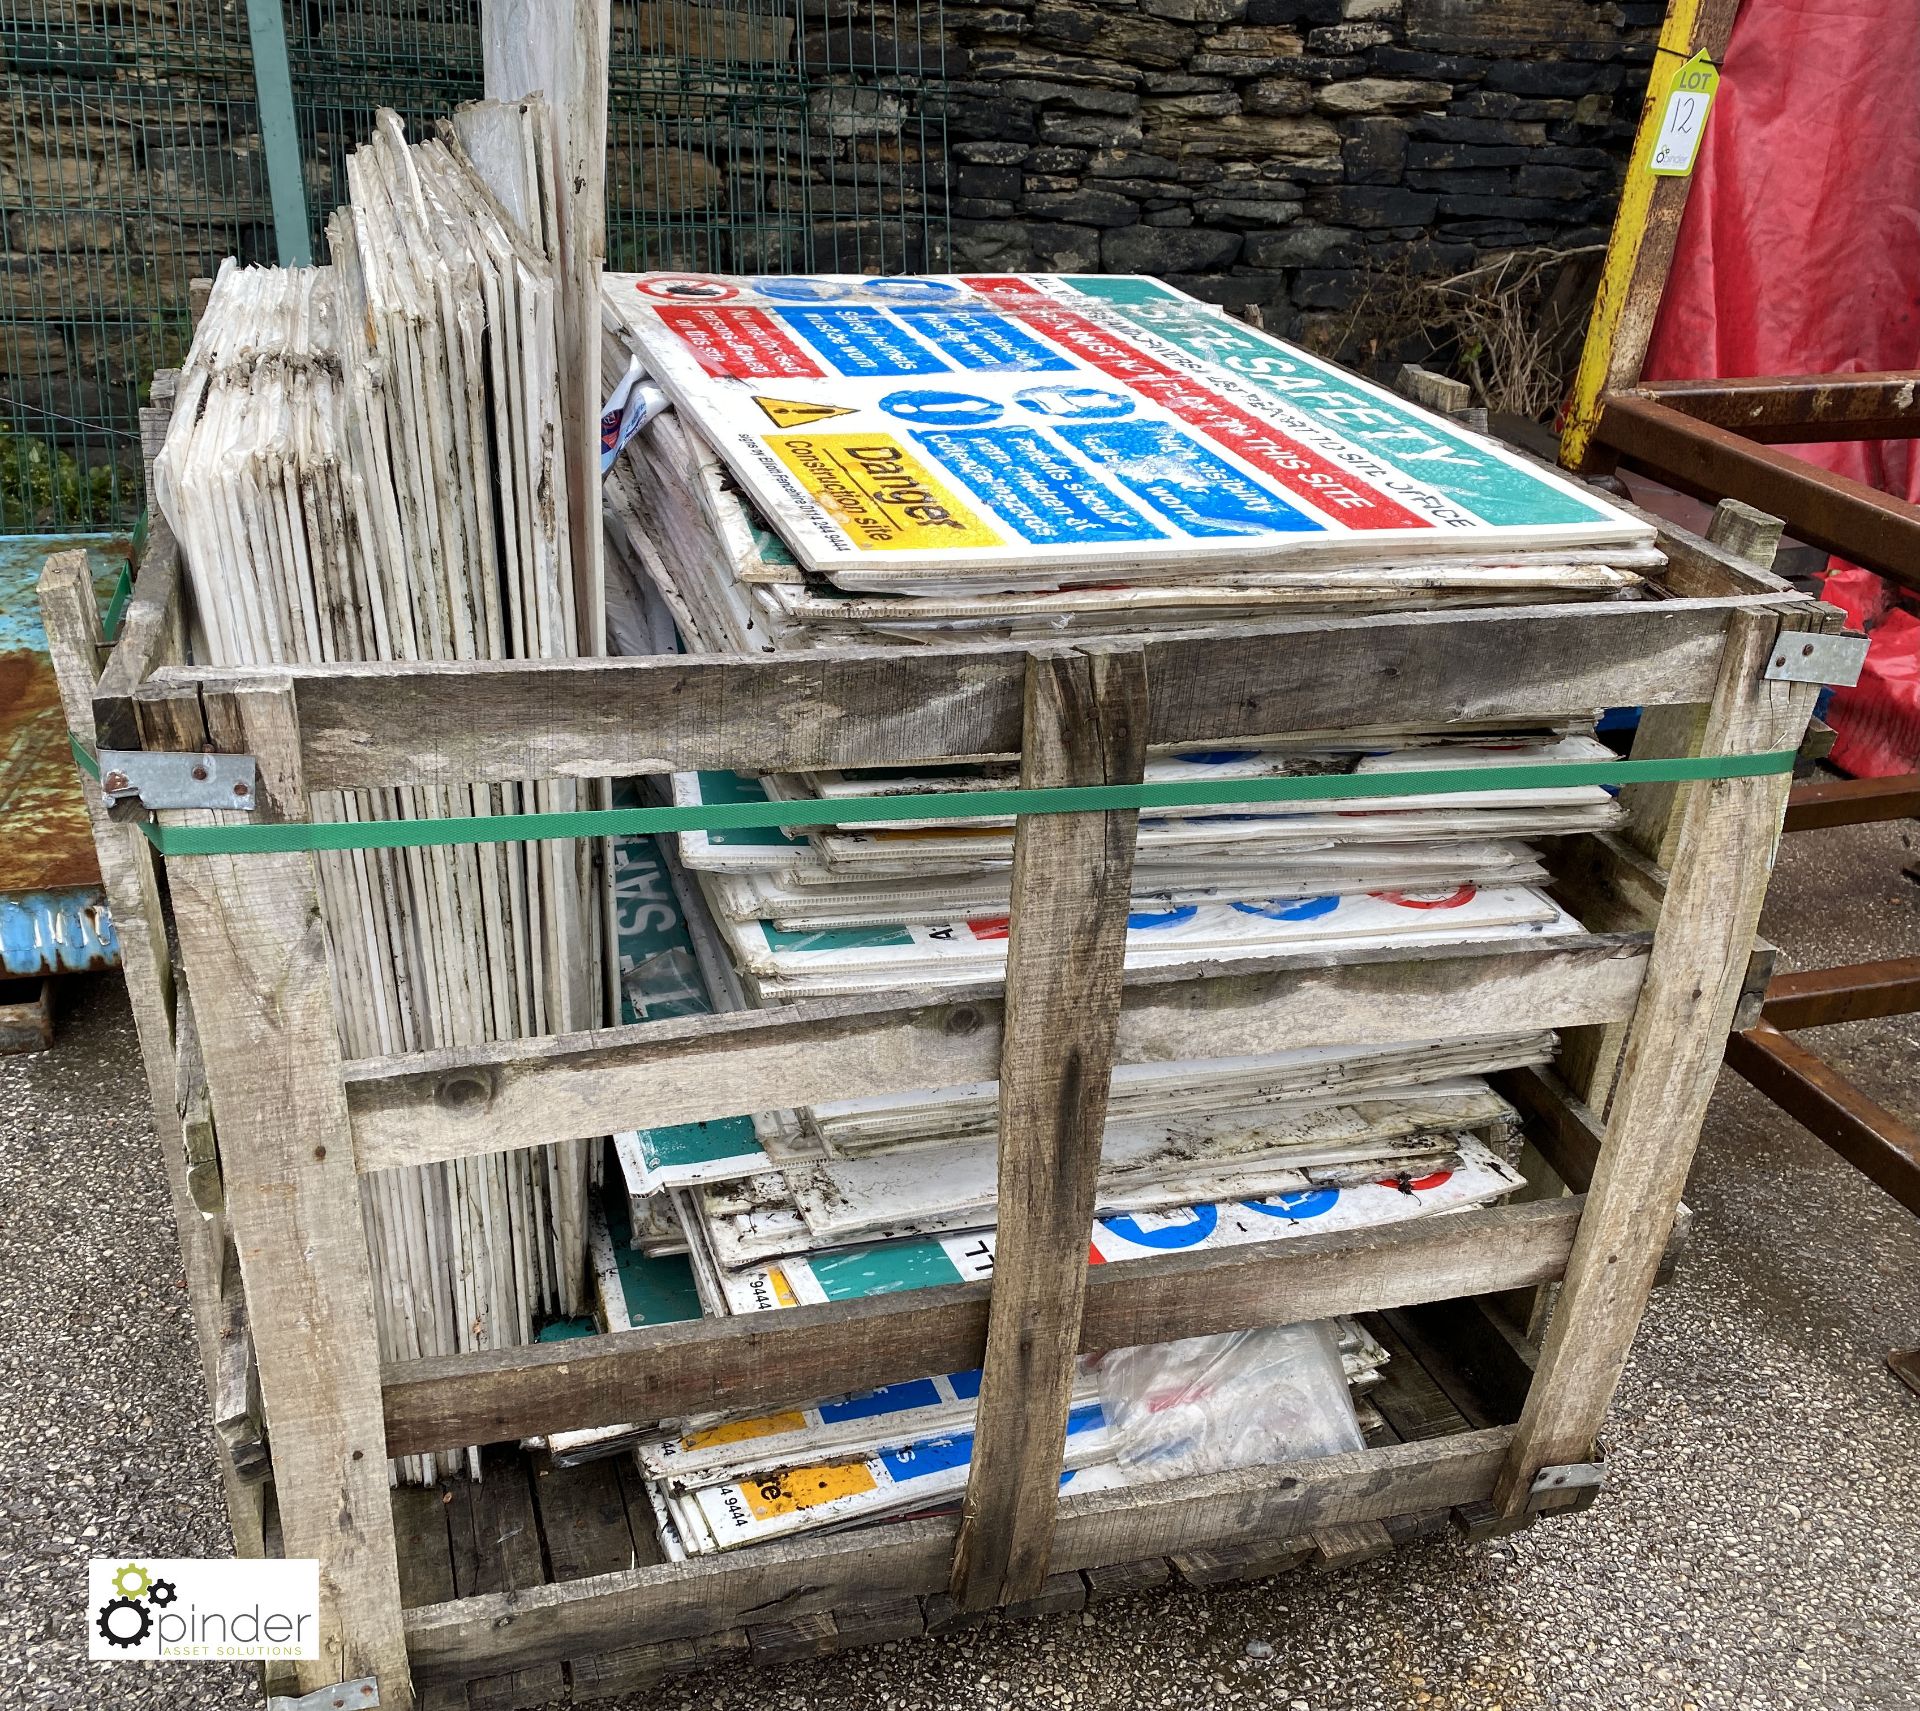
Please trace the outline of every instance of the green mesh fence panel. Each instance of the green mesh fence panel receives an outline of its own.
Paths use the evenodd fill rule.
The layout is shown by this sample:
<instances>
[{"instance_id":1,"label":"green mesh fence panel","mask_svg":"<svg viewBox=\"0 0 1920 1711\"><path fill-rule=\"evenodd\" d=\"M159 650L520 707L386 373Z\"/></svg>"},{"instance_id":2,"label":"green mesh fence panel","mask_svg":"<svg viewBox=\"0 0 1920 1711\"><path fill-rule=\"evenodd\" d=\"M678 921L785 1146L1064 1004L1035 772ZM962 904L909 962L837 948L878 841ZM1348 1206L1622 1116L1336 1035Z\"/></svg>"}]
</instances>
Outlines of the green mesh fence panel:
<instances>
[{"instance_id":1,"label":"green mesh fence panel","mask_svg":"<svg viewBox=\"0 0 1920 1711\"><path fill-rule=\"evenodd\" d=\"M188 335L188 282L229 253L254 261L271 257L270 213L259 152L245 17L205 0L169 4L25 0L0 15L0 76L4 76L4 111L0 111L0 531L62 530L127 524L143 502L136 410L152 369L179 361Z\"/></svg>"},{"instance_id":2,"label":"green mesh fence panel","mask_svg":"<svg viewBox=\"0 0 1920 1711\"><path fill-rule=\"evenodd\" d=\"M806 77L806 178L802 197L806 238L802 258L808 270L885 273L939 271L946 266L949 233L945 209L944 32L941 6L870 2L806 8L797 57Z\"/></svg>"},{"instance_id":3,"label":"green mesh fence panel","mask_svg":"<svg viewBox=\"0 0 1920 1711\"><path fill-rule=\"evenodd\" d=\"M369 135L376 110L390 107L404 118L410 137L429 133L434 121L483 93L478 0L290 0L285 9L288 52L303 162L314 259L326 260L324 229L327 216L347 198L345 157Z\"/></svg>"},{"instance_id":4,"label":"green mesh fence panel","mask_svg":"<svg viewBox=\"0 0 1920 1711\"><path fill-rule=\"evenodd\" d=\"M224 255L271 262L276 252L243 0L17 0L0 19L0 62L8 100L0 124L0 533L128 525L143 505L136 411L152 369L178 362L188 337L188 281L212 273ZM610 65L609 266L618 270L899 272L939 269L947 256L941 5L820 0L613 0ZM344 159L382 105L397 109L415 133L481 91L478 0L286 0L286 35L315 257L324 260L323 219L345 195Z\"/></svg>"}]
</instances>

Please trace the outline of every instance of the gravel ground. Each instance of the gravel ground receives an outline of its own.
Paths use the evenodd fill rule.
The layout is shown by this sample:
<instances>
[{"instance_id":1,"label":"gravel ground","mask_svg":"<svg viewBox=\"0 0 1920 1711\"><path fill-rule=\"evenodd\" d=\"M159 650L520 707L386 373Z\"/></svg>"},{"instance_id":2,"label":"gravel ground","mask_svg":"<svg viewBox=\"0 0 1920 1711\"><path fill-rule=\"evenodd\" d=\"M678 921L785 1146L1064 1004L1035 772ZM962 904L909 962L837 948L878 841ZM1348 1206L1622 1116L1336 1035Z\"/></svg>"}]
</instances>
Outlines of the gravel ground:
<instances>
[{"instance_id":1,"label":"gravel ground","mask_svg":"<svg viewBox=\"0 0 1920 1711\"><path fill-rule=\"evenodd\" d=\"M617 1704L626 1711L979 1710L983 1707L1187 1707L1199 1702L1310 1711L1431 1706L1436 1711L1920 1711L1911 1626L1920 1601L1920 1403L1885 1371L1886 1351L1920 1342L1920 1225L1731 1075L1723 1079L1688 1198L1697 1210L1693 1248L1677 1282L1658 1293L1608 1428L1609 1488L1592 1512L1475 1548L1441 1540L1354 1568L1203 1595L1179 1590L1104 1604L1095 1610L769 1670L692 1677ZM152 1711L254 1704L234 1671L84 1662L83 1563L92 1553L215 1554L227 1547L162 1181L139 1089L132 1029L114 982L75 982L53 1053L0 1062L0 1195L14 1239L0 1250L0 1295L10 1319L0 1347L0 1640L12 1705ZM1900 872L1914 858L1910 829L1878 826L1790 839L1765 927L1795 968L1920 950L1920 886ZM1828 1055L1910 1116L1920 1111L1920 1021L1899 1018L1811 1035Z\"/></svg>"}]
</instances>

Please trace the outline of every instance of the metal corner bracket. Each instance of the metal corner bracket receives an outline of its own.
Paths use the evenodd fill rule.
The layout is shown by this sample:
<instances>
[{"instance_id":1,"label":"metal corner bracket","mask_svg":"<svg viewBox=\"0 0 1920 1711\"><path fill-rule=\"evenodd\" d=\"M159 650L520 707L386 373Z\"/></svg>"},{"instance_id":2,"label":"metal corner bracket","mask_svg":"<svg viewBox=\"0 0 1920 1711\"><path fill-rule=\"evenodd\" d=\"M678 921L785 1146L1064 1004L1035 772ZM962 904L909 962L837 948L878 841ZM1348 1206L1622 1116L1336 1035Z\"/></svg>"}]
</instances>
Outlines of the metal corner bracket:
<instances>
[{"instance_id":1,"label":"metal corner bracket","mask_svg":"<svg viewBox=\"0 0 1920 1711\"><path fill-rule=\"evenodd\" d=\"M377 1711L380 1701L377 1683L371 1676L315 1690L299 1697L275 1695L267 1700L266 1711Z\"/></svg>"},{"instance_id":2,"label":"metal corner bracket","mask_svg":"<svg viewBox=\"0 0 1920 1711\"><path fill-rule=\"evenodd\" d=\"M1781 631L1763 673L1765 680L1850 687L1858 683L1867 656L1868 638L1856 635L1805 631Z\"/></svg>"},{"instance_id":3,"label":"metal corner bracket","mask_svg":"<svg viewBox=\"0 0 1920 1711\"><path fill-rule=\"evenodd\" d=\"M1539 1471L1529 1489L1529 1502L1557 1493L1591 1489L1597 1492L1604 1483L1604 1469L1599 1461L1547 1466Z\"/></svg>"},{"instance_id":4,"label":"metal corner bracket","mask_svg":"<svg viewBox=\"0 0 1920 1711\"><path fill-rule=\"evenodd\" d=\"M97 753L101 790L110 804L136 797L146 809L205 809L231 812L254 810L257 798L257 765L252 755L101 749Z\"/></svg>"}]
</instances>

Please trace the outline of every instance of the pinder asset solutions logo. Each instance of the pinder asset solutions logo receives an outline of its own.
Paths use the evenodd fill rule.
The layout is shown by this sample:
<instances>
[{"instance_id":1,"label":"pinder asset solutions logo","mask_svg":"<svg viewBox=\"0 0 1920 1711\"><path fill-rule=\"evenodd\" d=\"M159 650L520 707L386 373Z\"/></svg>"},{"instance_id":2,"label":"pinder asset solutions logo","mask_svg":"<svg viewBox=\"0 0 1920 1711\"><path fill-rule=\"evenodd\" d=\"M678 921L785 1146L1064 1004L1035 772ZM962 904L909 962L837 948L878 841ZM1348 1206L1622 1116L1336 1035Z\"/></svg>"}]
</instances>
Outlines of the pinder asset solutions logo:
<instances>
[{"instance_id":1,"label":"pinder asset solutions logo","mask_svg":"<svg viewBox=\"0 0 1920 1711\"><path fill-rule=\"evenodd\" d=\"M93 1558L89 1566L89 1658L98 1661L143 1660L216 1661L320 1658L318 1562L298 1559L244 1560Z\"/></svg>"}]
</instances>

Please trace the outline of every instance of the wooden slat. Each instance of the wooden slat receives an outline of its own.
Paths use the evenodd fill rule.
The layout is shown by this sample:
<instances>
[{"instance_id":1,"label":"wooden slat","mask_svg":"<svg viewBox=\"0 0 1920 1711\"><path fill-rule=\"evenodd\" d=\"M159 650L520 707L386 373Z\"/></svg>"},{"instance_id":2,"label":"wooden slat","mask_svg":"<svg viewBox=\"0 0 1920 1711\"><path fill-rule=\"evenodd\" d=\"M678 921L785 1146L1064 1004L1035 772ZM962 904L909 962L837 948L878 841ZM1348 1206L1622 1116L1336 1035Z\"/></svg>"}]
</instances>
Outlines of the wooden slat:
<instances>
[{"instance_id":1,"label":"wooden slat","mask_svg":"<svg viewBox=\"0 0 1920 1711\"><path fill-rule=\"evenodd\" d=\"M147 541L114 644L92 693L92 717L101 747L140 748L141 736L133 702L134 692L155 668L178 660L183 621L184 570L176 542L164 515L156 508L149 512Z\"/></svg>"},{"instance_id":2,"label":"wooden slat","mask_svg":"<svg viewBox=\"0 0 1920 1711\"><path fill-rule=\"evenodd\" d=\"M1480 1298L1457 1301L1416 1304L1400 1311L1401 1320L1419 1327L1429 1346L1481 1398L1495 1424L1518 1419L1537 1366L1537 1352L1520 1331Z\"/></svg>"},{"instance_id":3,"label":"wooden slat","mask_svg":"<svg viewBox=\"0 0 1920 1711\"><path fill-rule=\"evenodd\" d=\"M383 1704L410 1705L381 1411L371 1275L340 1072L330 957L310 855L178 858L168 866L184 969L199 999L196 1015L216 1121L229 1144L223 1162L229 1221L245 1281L262 1396L271 1431L284 1554L320 1560L321 1656L295 1666L303 1692L366 1675L377 1675ZM260 766L258 818L299 819L306 814L291 693L284 684L208 699L210 734L223 752L252 752ZM243 816L193 816L204 824Z\"/></svg>"},{"instance_id":4,"label":"wooden slat","mask_svg":"<svg viewBox=\"0 0 1920 1711\"><path fill-rule=\"evenodd\" d=\"M454 1489L453 1522L456 1576L462 1598L499 1594L511 1596L546 1584L541 1541L526 1460L515 1451L488 1455L481 1479L460 1482ZM563 1696L567 1684L559 1662L543 1660L479 1677L468 1684L471 1711L519 1711Z\"/></svg>"},{"instance_id":5,"label":"wooden slat","mask_svg":"<svg viewBox=\"0 0 1920 1711\"><path fill-rule=\"evenodd\" d=\"M1087 1585L1089 1603L1101 1602L1109 1598L1149 1591L1165 1584L1170 1576L1170 1566L1164 1558L1148 1558L1136 1562L1090 1567L1082 1571Z\"/></svg>"},{"instance_id":6,"label":"wooden slat","mask_svg":"<svg viewBox=\"0 0 1920 1711\"><path fill-rule=\"evenodd\" d=\"M1489 1078L1493 1086L1531 1121L1530 1132L1557 1176L1571 1188L1583 1192L1591 1182L1603 1140L1602 1126L1592 1111L1551 1068L1524 1066L1511 1070L1499 1071Z\"/></svg>"},{"instance_id":7,"label":"wooden slat","mask_svg":"<svg viewBox=\"0 0 1920 1711\"><path fill-rule=\"evenodd\" d=\"M958 1522L948 1518L901 1523L876 1531L767 1546L685 1564L532 1589L516 1596L467 1599L407 1614L408 1640L416 1677L424 1683L584 1653L617 1632L634 1645L938 1590L947 1580ZM1402 1445L1065 1500L1060 1507L1053 1558L1058 1571L1172 1555L1184 1550L1260 1538L1294 1538L1324 1527L1457 1505L1487 1495L1510 1433L1497 1428L1426 1444Z\"/></svg>"},{"instance_id":8,"label":"wooden slat","mask_svg":"<svg viewBox=\"0 0 1920 1711\"><path fill-rule=\"evenodd\" d=\"M157 683L150 678L134 692L133 703L141 748L177 752L204 751L210 744L199 681L190 675L171 676L175 668L161 668L169 680ZM209 686L209 695L231 697L247 691L275 691L287 682L283 673L264 671L252 675L246 683L226 682ZM136 802L127 801L116 806L116 817L123 809L130 819L145 814Z\"/></svg>"},{"instance_id":9,"label":"wooden slat","mask_svg":"<svg viewBox=\"0 0 1920 1711\"><path fill-rule=\"evenodd\" d=\"M951 1591L961 1608L974 1611L1036 1597L1045 1581L1080 1337L1096 1185L1119 1011L1137 812L1019 817L1014 840L1006 993L999 1065L997 1239L981 1390ZM1029 659L1020 784L1034 789L1138 782L1145 768L1147 684L1139 649L1117 649Z\"/></svg>"},{"instance_id":10,"label":"wooden slat","mask_svg":"<svg viewBox=\"0 0 1920 1711\"><path fill-rule=\"evenodd\" d=\"M1407 1442L1429 1441L1472 1429L1469 1423L1396 1332L1385 1314L1368 1320L1368 1328L1391 1354L1380 1381L1365 1393L1400 1440Z\"/></svg>"},{"instance_id":11,"label":"wooden slat","mask_svg":"<svg viewBox=\"0 0 1920 1711\"><path fill-rule=\"evenodd\" d=\"M1420 1371L1467 1427L1478 1430L1504 1426L1497 1413L1440 1348L1433 1343L1424 1326L1407 1311L1395 1309L1382 1314L1383 1338L1398 1356L1404 1354Z\"/></svg>"},{"instance_id":12,"label":"wooden slat","mask_svg":"<svg viewBox=\"0 0 1920 1711\"><path fill-rule=\"evenodd\" d=\"M1647 929L1656 923L1665 895L1667 873L1650 857L1615 833L1596 831L1553 840L1543 853L1553 876L1553 894L1592 930L1609 931Z\"/></svg>"},{"instance_id":13,"label":"wooden slat","mask_svg":"<svg viewBox=\"0 0 1920 1711\"><path fill-rule=\"evenodd\" d=\"M882 1644L914 1637L924 1632L926 1627L921 1602L913 1597L874 1602L842 1608L833 1614L841 1644L848 1647Z\"/></svg>"},{"instance_id":14,"label":"wooden slat","mask_svg":"<svg viewBox=\"0 0 1920 1711\"><path fill-rule=\"evenodd\" d=\"M1577 848L1588 853L1583 873L1577 853L1571 872L1562 856L1553 857L1565 901L1577 911L1594 908L1593 926L1610 927L1653 925L1665 904L1667 874L1677 834L1677 785L1643 784L1626 787L1620 797L1628 818L1620 833L1582 841ZM1623 1023L1564 1035L1560 1069L1573 1090L1603 1116L1608 1109L1626 1035ZM1703 703L1643 708L1630 753L1634 760L1676 758L1699 754L1710 709ZM1744 562L1744 553L1761 552L1769 565L1778 542L1770 515L1724 500L1715 509L1704 546L1733 562ZM1760 942L1743 986L1742 1009L1749 1013L1772 970L1771 947ZM1755 564L1755 574L1771 574Z\"/></svg>"},{"instance_id":15,"label":"wooden slat","mask_svg":"<svg viewBox=\"0 0 1920 1711\"><path fill-rule=\"evenodd\" d=\"M1395 1549L1403 1549L1412 1544L1439 1537L1450 1535L1454 1531L1451 1511L1435 1509L1417 1513L1389 1518L1380 1523L1387 1533Z\"/></svg>"},{"instance_id":16,"label":"wooden slat","mask_svg":"<svg viewBox=\"0 0 1920 1711\"><path fill-rule=\"evenodd\" d=\"M576 1579L635 1567L636 1548L618 1468L612 1459L596 1460L571 1468L559 1468L540 1458L533 1463L533 1489L552 1579Z\"/></svg>"},{"instance_id":17,"label":"wooden slat","mask_svg":"<svg viewBox=\"0 0 1920 1711\"><path fill-rule=\"evenodd\" d=\"M386 1371L386 1434L395 1455L579 1427L678 1417L700 1411L773 1406L980 1365L986 1345L988 1285L978 1282L784 1311L743 1320L700 1320L568 1341L403 1363ZM1476 1210L1368 1230L1297 1236L1213 1252L1158 1255L1091 1269L1079 1343L1082 1352L1325 1317L1552 1280L1562 1272L1581 1210L1578 1198Z\"/></svg>"},{"instance_id":18,"label":"wooden slat","mask_svg":"<svg viewBox=\"0 0 1920 1711\"><path fill-rule=\"evenodd\" d=\"M1380 1520L1365 1520L1317 1530L1311 1535L1314 1567L1329 1571L1356 1565L1385 1555L1394 1548L1394 1538Z\"/></svg>"},{"instance_id":19,"label":"wooden slat","mask_svg":"<svg viewBox=\"0 0 1920 1711\"><path fill-rule=\"evenodd\" d=\"M975 995L807 1001L773 1010L663 1021L573 1035L357 1062L344 1070L358 1162L362 1173L643 1126L665 1126L836 1099L992 1080L997 1075L1003 1005L996 990ZM1529 1027L1562 1028L1625 1019L1640 985L1650 934L1624 933L1382 951L1300 955L1206 967L1197 972L1141 971L1125 984L1116 1047L1118 1063L1165 1062L1324 1044L1360 1044L1509 1031L1521 1017Z\"/></svg>"},{"instance_id":20,"label":"wooden slat","mask_svg":"<svg viewBox=\"0 0 1920 1711\"><path fill-rule=\"evenodd\" d=\"M1553 876L1553 897L1591 929L1615 931L1654 927L1665 899L1666 871L1625 839L1606 831L1552 840L1542 853ZM1756 1020L1779 956L1777 947L1759 936L1752 943L1735 1024L1744 1028Z\"/></svg>"},{"instance_id":21,"label":"wooden slat","mask_svg":"<svg viewBox=\"0 0 1920 1711\"><path fill-rule=\"evenodd\" d=\"M224 1456L240 1479L251 1482L263 1479L270 1473L246 1300L236 1253L227 1249L220 1301L218 1358L210 1378L213 1391L212 1424Z\"/></svg>"},{"instance_id":22,"label":"wooden slat","mask_svg":"<svg viewBox=\"0 0 1920 1711\"><path fill-rule=\"evenodd\" d=\"M1679 805L1667 897L1642 993L1627 1028L1619 1077L1581 1228L1495 1503L1503 1514L1523 1507L1533 1478L1544 1465L1587 1460L1619 1378L1671 1229L1714 1081L1768 879L1789 781L1777 776L1694 782ZM1782 620L1743 613L1733 624L1700 752L1711 755L1796 744L1811 709L1814 687L1770 683L1761 676ZM1787 625L1825 623L1825 608L1816 608Z\"/></svg>"},{"instance_id":23,"label":"wooden slat","mask_svg":"<svg viewBox=\"0 0 1920 1711\"><path fill-rule=\"evenodd\" d=\"M1315 1555L1315 1545L1311 1537L1298 1539L1273 1539L1179 1552L1167 1560L1167 1565L1187 1586L1203 1589L1274 1577L1304 1566Z\"/></svg>"},{"instance_id":24,"label":"wooden slat","mask_svg":"<svg viewBox=\"0 0 1920 1711\"><path fill-rule=\"evenodd\" d=\"M391 1493L402 1605L408 1608L445 1602L458 1596L449 1530L449 1505L440 1489L401 1486Z\"/></svg>"},{"instance_id":25,"label":"wooden slat","mask_svg":"<svg viewBox=\"0 0 1920 1711\"><path fill-rule=\"evenodd\" d=\"M589 1654L570 1663L574 1699L581 1701L601 1701L625 1694L649 1691L664 1679L697 1668L699 1661L692 1642L685 1639L674 1639Z\"/></svg>"},{"instance_id":26,"label":"wooden slat","mask_svg":"<svg viewBox=\"0 0 1920 1711\"><path fill-rule=\"evenodd\" d=\"M1552 1068L1525 1066L1517 1070L1496 1072L1489 1080L1528 1119L1527 1138L1545 1169L1570 1191L1583 1194L1590 1185L1603 1141L1603 1124ZM1551 1290L1543 1288L1491 1303L1537 1342L1543 1329ZM1685 1253L1691 1234L1693 1213L1684 1202L1676 1210L1672 1231L1655 1277L1656 1285L1670 1281ZM1533 1181L1537 1173L1524 1168L1523 1172Z\"/></svg>"},{"instance_id":27,"label":"wooden slat","mask_svg":"<svg viewBox=\"0 0 1920 1711\"><path fill-rule=\"evenodd\" d=\"M839 1643L837 1626L832 1612L821 1611L769 1623L750 1624L746 1630L753 1661L763 1664L779 1664L832 1652Z\"/></svg>"},{"instance_id":28,"label":"wooden slat","mask_svg":"<svg viewBox=\"0 0 1920 1711\"><path fill-rule=\"evenodd\" d=\"M138 422L143 472L143 491L150 496L157 491L154 478L154 464L163 446L171 419L179 378L179 369L168 368L155 370L149 389L149 403L138 409Z\"/></svg>"},{"instance_id":29,"label":"wooden slat","mask_svg":"<svg viewBox=\"0 0 1920 1711\"><path fill-rule=\"evenodd\" d=\"M1027 649L820 651L792 657L327 664L289 669L296 686L308 786L317 790L740 767L771 772L930 762L1017 753ZM1220 740L1307 730L1430 726L1467 719L1529 721L1612 705L1701 701L1709 691L1731 607L1723 600L1679 600L1478 609L1249 624L1145 642L1151 697L1149 742ZM138 693L158 697L199 682L240 682L259 673L161 668Z\"/></svg>"},{"instance_id":30,"label":"wooden slat","mask_svg":"<svg viewBox=\"0 0 1920 1711\"><path fill-rule=\"evenodd\" d=\"M1651 525L1658 533L1658 544L1667 557L1667 565L1652 575L1656 584L1673 596L1695 599L1723 598L1739 601L1762 595L1794 602L1804 598L1789 582L1769 569L1746 561L1721 544L1644 508L1622 493L1609 492L1607 502Z\"/></svg>"}]
</instances>

